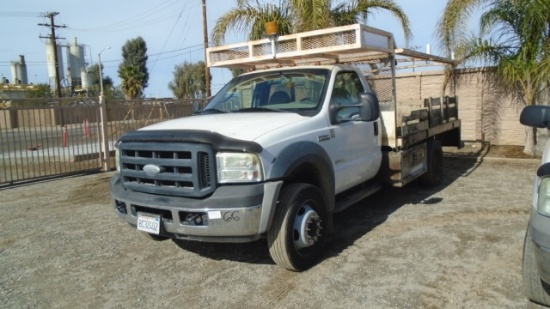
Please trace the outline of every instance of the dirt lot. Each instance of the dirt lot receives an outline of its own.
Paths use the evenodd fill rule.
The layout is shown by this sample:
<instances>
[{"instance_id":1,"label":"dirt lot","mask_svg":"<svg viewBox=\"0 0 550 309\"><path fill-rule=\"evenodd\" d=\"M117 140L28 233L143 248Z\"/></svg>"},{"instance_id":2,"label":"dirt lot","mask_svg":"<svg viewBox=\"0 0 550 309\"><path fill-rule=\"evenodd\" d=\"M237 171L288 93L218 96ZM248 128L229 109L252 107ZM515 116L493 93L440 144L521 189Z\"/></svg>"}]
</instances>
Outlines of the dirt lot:
<instances>
[{"instance_id":1,"label":"dirt lot","mask_svg":"<svg viewBox=\"0 0 550 309\"><path fill-rule=\"evenodd\" d=\"M523 308L528 305L522 291L521 262L523 237L528 219L532 179L537 163L531 160L485 160L479 165L475 159L453 158L446 161L446 178L444 184L432 190L414 185L401 189L387 188L336 216L335 221L337 232L332 236L321 263L307 272L297 273L286 271L274 265L269 256L266 241L240 245L195 243L151 240L117 218L109 203L108 182L111 173L67 178L0 190L0 308L15 308L135 307L240 308Z\"/></svg>"}]
</instances>

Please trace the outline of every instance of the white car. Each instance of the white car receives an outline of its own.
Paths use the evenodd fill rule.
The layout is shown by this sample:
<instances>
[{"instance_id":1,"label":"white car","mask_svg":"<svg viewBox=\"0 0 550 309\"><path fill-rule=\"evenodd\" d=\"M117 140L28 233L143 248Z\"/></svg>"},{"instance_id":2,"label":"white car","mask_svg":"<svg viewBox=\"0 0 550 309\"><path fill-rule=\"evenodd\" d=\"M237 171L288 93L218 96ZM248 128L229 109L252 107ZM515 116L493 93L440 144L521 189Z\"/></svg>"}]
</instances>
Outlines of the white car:
<instances>
[{"instance_id":1,"label":"white car","mask_svg":"<svg viewBox=\"0 0 550 309\"><path fill-rule=\"evenodd\" d=\"M533 193L533 199L530 218L525 237L523 257L523 276L526 295L530 301L546 306L550 306L550 142L548 142L543 153L541 165L537 170ZM538 128L546 128L550 129L550 106L526 106L522 112L520 118L520 122L525 125Z\"/></svg>"}]
</instances>

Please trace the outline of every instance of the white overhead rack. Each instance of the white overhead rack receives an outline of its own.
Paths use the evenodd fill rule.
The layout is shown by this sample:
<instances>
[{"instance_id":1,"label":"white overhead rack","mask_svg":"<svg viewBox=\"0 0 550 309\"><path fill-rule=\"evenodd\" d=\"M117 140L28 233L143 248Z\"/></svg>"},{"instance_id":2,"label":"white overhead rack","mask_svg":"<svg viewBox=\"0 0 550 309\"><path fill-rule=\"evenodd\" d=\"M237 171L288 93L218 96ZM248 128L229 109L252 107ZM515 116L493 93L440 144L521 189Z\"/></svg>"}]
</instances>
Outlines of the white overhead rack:
<instances>
[{"instance_id":1,"label":"white overhead rack","mask_svg":"<svg viewBox=\"0 0 550 309\"><path fill-rule=\"evenodd\" d=\"M455 64L454 60L406 49L396 49L394 39L391 33L378 29L359 24L348 25L281 36L274 36L265 39L207 48L207 66L212 67L241 68L256 68L280 66L350 63L361 63L381 61L387 61L397 55L430 61L435 61L447 64Z\"/></svg>"}]
</instances>

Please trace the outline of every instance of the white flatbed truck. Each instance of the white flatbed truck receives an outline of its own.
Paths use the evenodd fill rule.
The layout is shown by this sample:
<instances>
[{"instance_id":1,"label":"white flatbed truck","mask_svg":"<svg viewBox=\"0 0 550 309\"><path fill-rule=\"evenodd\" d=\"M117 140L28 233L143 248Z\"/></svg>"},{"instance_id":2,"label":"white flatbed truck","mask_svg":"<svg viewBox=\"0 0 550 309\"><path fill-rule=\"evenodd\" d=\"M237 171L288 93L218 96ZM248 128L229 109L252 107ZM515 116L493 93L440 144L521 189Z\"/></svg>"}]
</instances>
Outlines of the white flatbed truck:
<instances>
[{"instance_id":1,"label":"white flatbed truck","mask_svg":"<svg viewBox=\"0 0 550 309\"><path fill-rule=\"evenodd\" d=\"M396 48L391 33L357 24L211 48L207 49L207 64L211 67L243 68L248 72L232 79L194 116L166 121L124 134L117 143L117 173L112 177L110 185L115 212L124 220L155 238L170 238L214 242L250 242L267 236L270 254L277 264L289 270L302 271L314 265L320 256L328 236L333 230L332 215L374 193L384 184L401 187L417 179L430 186L438 185L443 177L443 146L460 146L460 125L457 97L429 97L413 102L401 102L397 96L395 71L399 58L405 56L454 65L453 60Z\"/></svg>"}]
</instances>

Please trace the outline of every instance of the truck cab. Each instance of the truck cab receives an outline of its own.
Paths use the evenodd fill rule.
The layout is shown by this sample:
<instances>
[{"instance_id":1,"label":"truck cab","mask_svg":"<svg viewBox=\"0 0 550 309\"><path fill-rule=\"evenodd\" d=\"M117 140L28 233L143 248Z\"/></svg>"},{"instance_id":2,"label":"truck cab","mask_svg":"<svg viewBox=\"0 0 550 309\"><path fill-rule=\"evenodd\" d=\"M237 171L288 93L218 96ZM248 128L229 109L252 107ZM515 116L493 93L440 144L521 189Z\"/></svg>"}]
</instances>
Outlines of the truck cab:
<instances>
[{"instance_id":1,"label":"truck cab","mask_svg":"<svg viewBox=\"0 0 550 309\"><path fill-rule=\"evenodd\" d=\"M319 146L330 158L330 166L334 171L336 194L374 177L378 171L382 160L378 102L368 85L356 69L349 66L337 65L319 67L294 67L282 69L275 69L245 74L230 81L199 114L203 115L235 113L249 114L250 119L242 122L248 126L232 133L234 138L240 138L244 132L259 134L266 121L271 122L270 128L256 137L249 137L263 146L268 153L276 154L291 151L286 149L306 148ZM272 175L271 157L261 157L267 178L281 177ZM287 157L288 164L293 159ZM272 126L278 126L277 131Z\"/></svg>"}]
</instances>

